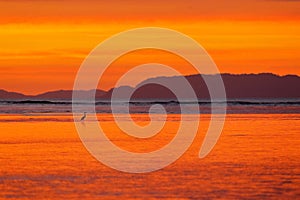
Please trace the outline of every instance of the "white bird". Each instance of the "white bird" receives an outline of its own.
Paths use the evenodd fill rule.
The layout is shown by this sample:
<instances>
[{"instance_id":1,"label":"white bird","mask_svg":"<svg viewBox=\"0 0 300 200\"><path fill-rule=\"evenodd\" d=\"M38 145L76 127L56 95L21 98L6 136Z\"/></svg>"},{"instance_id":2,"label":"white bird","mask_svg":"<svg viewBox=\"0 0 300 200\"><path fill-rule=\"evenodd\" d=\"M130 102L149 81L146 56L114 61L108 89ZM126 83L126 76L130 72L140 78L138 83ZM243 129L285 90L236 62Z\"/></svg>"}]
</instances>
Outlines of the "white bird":
<instances>
[{"instance_id":1,"label":"white bird","mask_svg":"<svg viewBox=\"0 0 300 200\"><path fill-rule=\"evenodd\" d=\"M80 121L84 121L86 117L86 112L83 113L85 114L81 117Z\"/></svg>"}]
</instances>

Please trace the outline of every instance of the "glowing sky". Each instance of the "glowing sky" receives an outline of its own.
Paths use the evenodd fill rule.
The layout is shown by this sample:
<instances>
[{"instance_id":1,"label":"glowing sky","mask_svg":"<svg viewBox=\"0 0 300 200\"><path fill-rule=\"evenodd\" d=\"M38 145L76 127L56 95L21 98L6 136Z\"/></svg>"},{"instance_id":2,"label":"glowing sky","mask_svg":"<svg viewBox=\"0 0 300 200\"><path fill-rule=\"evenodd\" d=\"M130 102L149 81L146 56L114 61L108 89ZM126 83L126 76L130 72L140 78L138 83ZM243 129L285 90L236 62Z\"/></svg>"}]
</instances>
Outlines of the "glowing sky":
<instances>
[{"instance_id":1,"label":"glowing sky","mask_svg":"<svg viewBox=\"0 0 300 200\"><path fill-rule=\"evenodd\" d=\"M28 94L35 94L49 90L66 89L72 88L75 75L81 63L90 51L99 43L112 35L131 28L150 26L156 26L174 29L190 36L200 43L210 54L218 66L221 72L238 73L249 73L270 72L278 74L300 74L300 1L292 0L253 0L171 1L154 0L150 1L127 0L103 1L89 0L85 1L55 0L42 1L38 0L0 0L0 89L22 92ZM123 59L115 69L135 62L137 55ZM155 54L156 61L165 60L164 55ZM112 86L108 80L101 89L108 89ZM187 75L192 71L186 70ZM147 56L152 56L148 51Z\"/></svg>"}]
</instances>

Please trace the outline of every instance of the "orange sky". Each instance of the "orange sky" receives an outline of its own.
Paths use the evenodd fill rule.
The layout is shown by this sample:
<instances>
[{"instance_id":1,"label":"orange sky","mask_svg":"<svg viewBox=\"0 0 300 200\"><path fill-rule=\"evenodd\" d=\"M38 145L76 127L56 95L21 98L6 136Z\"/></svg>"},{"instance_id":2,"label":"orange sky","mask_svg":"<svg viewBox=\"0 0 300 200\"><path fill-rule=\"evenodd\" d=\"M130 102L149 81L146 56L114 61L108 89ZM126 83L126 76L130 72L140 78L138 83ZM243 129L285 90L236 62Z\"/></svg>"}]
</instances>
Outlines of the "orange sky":
<instances>
[{"instance_id":1,"label":"orange sky","mask_svg":"<svg viewBox=\"0 0 300 200\"><path fill-rule=\"evenodd\" d=\"M249 73L270 72L278 74L300 74L300 59L299 55L300 47L300 1L292 0L235 0L227 1L223 0L201 1L169 1L153 0L148 2L135 0L100 1L92 0L85 1L57 0L16 0L12 1L0 0L0 89L22 92L28 94L34 94L49 90L64 89L72 89L74 78L81 63L90 51L100 42L114 34L132 28L151 26L156 26L174 29L183 32L198 41L210 54L218 66L221 72L238 73ZM123 59L116 68L135 63L129 55L128 59ZM148 55L156 58L153 60L164 62L165 57L156 51L155 55ZM103 85L103 89L107 89L111 86L109 80ZM185 73L191 73L187 69Z\"/></svg>"}]
</instances>

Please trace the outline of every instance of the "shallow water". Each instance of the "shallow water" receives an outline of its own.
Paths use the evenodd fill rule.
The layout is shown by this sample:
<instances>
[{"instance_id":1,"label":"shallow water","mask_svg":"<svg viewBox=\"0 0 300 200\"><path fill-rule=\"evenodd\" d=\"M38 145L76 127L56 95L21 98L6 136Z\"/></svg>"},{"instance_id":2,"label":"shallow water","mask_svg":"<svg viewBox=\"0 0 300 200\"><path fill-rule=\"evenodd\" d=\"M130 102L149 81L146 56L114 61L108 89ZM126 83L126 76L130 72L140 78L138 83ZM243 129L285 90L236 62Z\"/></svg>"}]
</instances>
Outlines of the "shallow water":
<instances>
[{"instance_id":1,"label":"shallow water","mask_svg":"<svg viewBox=\"0 0 300 200\"><path fill-rule=\"evenodd\" d=\"M45 113L51 114L62 113L69 114L73 112L78 113L88 112L89 113L100 113L105 114L112 113L111 102L107 101L96 101L96 103L90 102L74 102L72 111L72 101L68 100L14 100L16 101L8 100L0 100L0 113L5 114L22 114L27 115ZM161 113L178 114L182 113L185 114L196 114L200 113L207 114L211 113L212 109L212 105L210 101L204 100L196 102L192 101L187 101L181 102L170 100L143 100L139 101L125 102L120 101L113 104L114 109L114 113L123 114L128 112L135 114L148 113L150 108L152 113L163 114ZM227 113L234 114L291 114L296 113L300 114L300 99L227 99L226 103L222 101L214 103L214 113L223 113L223 109L227 110ZM155 105L159 105L162 107L152 107Z\"/></svg>"},{"instance_id":2,"label":"shallow water","mask_svg":"<svg viewBox=\"0 0 300 200\"><path fill-rule=\"evenodd\" d=\"M161 170L145 174L130 174L117 171L106 166L97 161L83 146L76 131L72 116L63 114L52 115L0 115L0 199L77 199L81 198L88 199L210 199L300 199L300 154L299 150L300 138L300 114L231 114L227 115L225 126L221 136L213 151L205 158L199 160L198 153L210 120L209 115L201 115L200 129L194 142L185 154L178 160L169 166ZM98 115L104 129L108 132L108 137L117 145L130 151L141 152L152 151L167 144L174 135L180 122L180 115L174 114L169 117L164 131L149 139L135 139L123 134L116 126L110 114ZM147 115L141 114L135 114L131 117L139 124L147 124L149 119ZM85 123L90 123L88 118Z\"/></svg>"}]
</instances>

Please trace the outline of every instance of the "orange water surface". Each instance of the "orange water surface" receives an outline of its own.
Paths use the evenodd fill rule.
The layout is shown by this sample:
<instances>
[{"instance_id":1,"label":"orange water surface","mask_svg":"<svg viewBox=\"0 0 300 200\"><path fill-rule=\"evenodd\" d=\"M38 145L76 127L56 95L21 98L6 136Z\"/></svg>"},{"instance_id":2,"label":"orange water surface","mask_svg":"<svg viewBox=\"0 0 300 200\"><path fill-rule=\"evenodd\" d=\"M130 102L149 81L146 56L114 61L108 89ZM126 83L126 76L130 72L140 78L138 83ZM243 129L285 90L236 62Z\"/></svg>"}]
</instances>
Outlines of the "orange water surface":
<instances>
[{"instance_id":1,"label":"orange water surface","mask_svg":"<svg viewBox=\"0 0 300 200\"><path fill-rule=\"evenodd\" d=\"M185 154L174 163L158 171L142 174L132 174L117 171L106 166L95 159L85 148L78 136L72 117L64 115L37 116L5 115L0 115L0 199L255 199L295 199L300 198L300 114L233 114L227 116L224 128L220 138L211 153L203 159L198 158L198 154L210 120L209 115L201 116L200 128L194 142ZM114 143L130 151L140 152L151 151L166 145L176 133L180 120L179 115L175 114L169 117L166 126L161 133L148 139L134 139L125 135L115 125L110 115L98 115L102 119L101 124ZM146 124L149 119L145 114L136 114L131 117L138 123ZM89 123L88 119L85 123Z\"/></svg>"}]
</instances>

